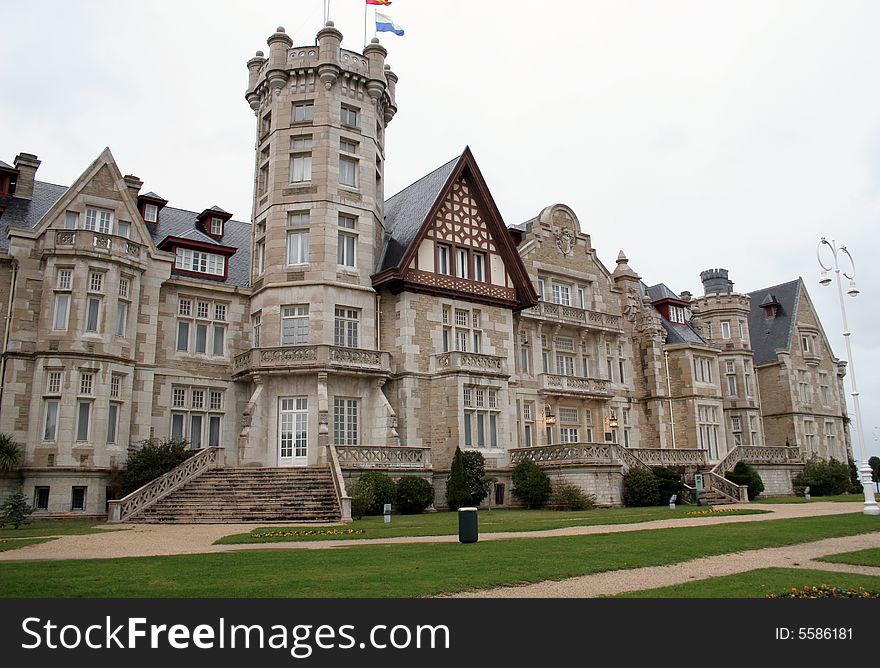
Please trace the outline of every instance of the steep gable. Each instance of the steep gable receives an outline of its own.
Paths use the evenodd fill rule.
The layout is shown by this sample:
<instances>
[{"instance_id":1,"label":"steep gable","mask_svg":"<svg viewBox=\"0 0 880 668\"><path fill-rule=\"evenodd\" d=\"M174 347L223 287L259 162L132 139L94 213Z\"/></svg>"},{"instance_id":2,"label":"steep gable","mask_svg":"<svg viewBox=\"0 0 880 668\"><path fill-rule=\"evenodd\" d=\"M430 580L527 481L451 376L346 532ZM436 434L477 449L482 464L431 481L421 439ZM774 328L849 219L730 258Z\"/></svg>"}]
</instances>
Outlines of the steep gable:
<instances>
[{"instance_id":1,"label":"steep gable","mask_svg":"<svg viewBox=\"0 0 880 668\"><path fill-rule=\"evenodd\" d=\"M786 283L762 289L749 293L751 308L749 315L749 332L754 355L754 363L759 364L778 361L777 350L790 350L792 343L792 335L797 316L797 309L801 287L801 280L797 279ZM771 318L761 306L772 302L777 306ZM766 301L769 296L772 301Z\"/></svg>"},{"instance_id":2,"label":"steep gable","mask_svg":"<svg viewBox=\"0 0 880 668\"><path fill-rule=\"evenodd\" d=\"M520 309L533 305L538 300L524 267L470 151L467 147L461 157L441 167L389 200L387 205L386 238L379 271L373 278L374 287L387 286L395 293L405 290L453 295L459 298Z\"/></svg>"}]
</instances>

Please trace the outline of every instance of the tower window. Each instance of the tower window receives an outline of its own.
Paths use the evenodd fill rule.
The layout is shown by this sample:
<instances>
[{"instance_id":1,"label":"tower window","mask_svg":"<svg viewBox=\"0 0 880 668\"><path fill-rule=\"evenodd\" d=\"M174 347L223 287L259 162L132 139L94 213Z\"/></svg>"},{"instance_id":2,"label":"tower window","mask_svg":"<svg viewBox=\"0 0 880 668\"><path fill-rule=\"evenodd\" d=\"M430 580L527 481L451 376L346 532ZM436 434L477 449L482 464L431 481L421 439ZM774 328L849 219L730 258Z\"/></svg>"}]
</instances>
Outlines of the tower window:
<instances>
[{"instance_id":1,"label":"tower window","mask_svg":"<svg viewBox=\"0 0 880 668\"><path fill-rule=\"evenodd\" d=\"M301 123L312 122L314 119L314 103L310 101L308 102L294 103L293 106L292 119L293 123Z\"/></svg>"},{"instance_id":2,"label":"tower window","mask_svg":"<svg viewBox=\"0 0 880 668\"><path fill-rule=\"evenodd\" d=\"M262 117L261 122L261 137L268 135L271 129L271 111Z\"/></svg>"},{"instance_id":3,"label":"tower window","mask_svg":"<svg viewBox=\"0 0 880 668\"><path fill-rule=\"evenodd\" d=\"M341 155L339 161L339 181L341 185L356 188L358 187L357 179L358 163L356 159Z\"/></svg>"},{"instance_id":4,"label":"tower window","mask_svg":"<svg viewBox=\"0 0 880 668\"><path fill-rule=\"evenodd\" d=\"M358 110L352 107L342 106L341 109L341 124L345 126L354 127L358 127Z\"/></svg>"}]
</instances>

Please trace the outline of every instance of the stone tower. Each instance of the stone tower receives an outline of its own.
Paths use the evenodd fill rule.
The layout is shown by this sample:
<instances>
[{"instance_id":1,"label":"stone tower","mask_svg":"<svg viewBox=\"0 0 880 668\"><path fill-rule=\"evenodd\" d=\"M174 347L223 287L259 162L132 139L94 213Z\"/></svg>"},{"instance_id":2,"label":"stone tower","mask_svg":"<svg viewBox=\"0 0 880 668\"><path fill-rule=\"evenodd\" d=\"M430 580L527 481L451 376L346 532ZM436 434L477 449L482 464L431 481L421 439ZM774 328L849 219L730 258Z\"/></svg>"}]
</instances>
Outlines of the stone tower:
<instances>
[{"instance_id":1,"label":"stone tower","mask_svg":"<svg viewBox=\"0 0 880 668\"><path fill-rule=\"evenodd\" d=\"M397 78L385 64L386 51L375 38L359 53L341 48L342 35L329 20L317 36L317 45L296 47L282 26L268 38L269 53L258 52L248 63L249 79L246 98L256 116L256 153L252 251L251 352L235 362L235 377L250 386L239 442L239 460L242 465L285 466L323 463L327 441L342 445L387 445L395 440L393 413L380 388L389 374L388 355L379 350L376 295L371 282L383 236L384 132L396 111L394 98Z\"/></svg>"},{"instance_id":2,"label":"stone tower","mask_svg":"<svg viewBox=\"0 0 880 668\"><path fill-rule=\"evenodd\" d=\"M700 272L705 294L692 301L693 323L703 337L713 345L720 348L718 376L721 381L727 441L730 445L763 445L764 441L760 413L760 401L751 348L748 319L750 310L750 296L734 292L727 269L716 268Z\"/></svg>"}]
</instances>

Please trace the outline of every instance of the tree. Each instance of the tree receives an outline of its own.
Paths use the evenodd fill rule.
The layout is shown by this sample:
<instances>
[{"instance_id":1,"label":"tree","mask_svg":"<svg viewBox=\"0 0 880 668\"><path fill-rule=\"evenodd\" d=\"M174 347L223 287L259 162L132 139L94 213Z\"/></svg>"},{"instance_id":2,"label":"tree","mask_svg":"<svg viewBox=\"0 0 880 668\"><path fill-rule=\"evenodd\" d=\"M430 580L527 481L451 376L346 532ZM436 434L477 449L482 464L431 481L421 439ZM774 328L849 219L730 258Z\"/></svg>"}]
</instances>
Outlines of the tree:
<instances>
[{"instance_id":1,"label":"tree","mask_svg":"<svg viewBox=\"0 0 880 668\"><path fill-rule=\"evenodd\" d=\"M11 523L16 530L23 524L29 522L28 518L34 510L27 502L24 495L20 490L10 495L0 507L0 526L4 526Z\"/></svg>"},{"instance_id":2,"label":"tree","mask_svg":"<svg viewBox=\"0 0 880 668\"><path fill-rule=\"evenodd\" d=\"M448 505L453 509L457 509L470 501L470 493L468 488L464 470L463 457L461 450L457 447L452 463L449 477L447 479L447 485L446 496Z\"/></svg>"},{"instance_id":3,"label":"tree","mask_svg":"<svg viewBox=\"0 0 880 668\"><path fill-rule=\"evenodd\" d=\"M802 495L805 487L810 486L811 496L830 496L845 493L850 489L850 474L847 465L834 459L822 460L814 456L804 464L804 470L794 478L793 485L797 494Z\"/></svg>"},{"instance_id":4,"label":"tree","mask_svg":"<svg viewBox=\"0 0 880 668\"><path fill-rule=\"evenodd\" d=\"M7 434L0 434L0 473L8 473L17 468L21 460L21 446Z\"/></svg>"},{"instance_id":5,"label":"tree","mask_svg":"<svg viewBox=\"0 0 880 668\"><path fill-rule=\"evenodd\" d=\"M512 473L512 480L513 484L512 491L513 495L526 504L528 508L543 506L550 497L552 489L550 480L546 473L536 464L530 460L524 459L516 465Z\"/></svg>"},{"instance_id":6,"label":"tree","mask_svg":"<svg viewBox=\"0 0 880 668\"><path fill-rule=\"evenodd\" d=\"M848 465L850 480L850 490L852 493L859 494L863 493L862 485L859 472L855 462L851 457L848 457Z\"/></svg>"},{"instance_id":7,"label":"tree","mask_svg":"<svg viewBox=\"0 0 880 668\"><path fill-rule=\"evenodd\" d=\"M489 485L485 480L485 460L481 452L470 450L462 453L462 458L466 483L470 497L469 503L473 505L478 505L488 496L489 490Z\"/></svg>"},{"instance_id":8,"label":"tree","mask_svg":"<svg viewBox=\"0 0 880 668\"><path fill-rule=\"evenodd\" d=\"M678 499L681 500L684 487L681 474L670 468L659 466L651 469L658 483L659 499L659 503L667 503L673 495L677 495Z\"/></svg>"},{"instance_id":9,"label":"tree","mask_svg":"<svg viewBox=\"0 0 880 668\"><path fill-rule=\"evenodd\" d=\"M641 467L632 467L623 475L623 504L628 507L651 506L660 505L663 501L660 495L660 482L651 470Z\"/></svg>"},{"instance_id":10,"label":"tree","mask_svg":"<svg viewBox=\"0 0 880 668\"><path fill-rule=\"evenodd\" d=\"M880 457L873 456L869 458L868 462L872 470L872 481L876 483L880 481Z\"/></svg>"},{"instance_id":11,"label":"tree","mask_svg":"<svg viewBox=\"0 0 880 668\"><path fill-rule=\"evenodd\" d=\"M195 453L187 448L187 442L170 439L165 440L153 439L148 439L141 442L141 446L129 455L127 464L123 474L123 493L128 494L175 468Z\"/></svg>"}]
</instances>

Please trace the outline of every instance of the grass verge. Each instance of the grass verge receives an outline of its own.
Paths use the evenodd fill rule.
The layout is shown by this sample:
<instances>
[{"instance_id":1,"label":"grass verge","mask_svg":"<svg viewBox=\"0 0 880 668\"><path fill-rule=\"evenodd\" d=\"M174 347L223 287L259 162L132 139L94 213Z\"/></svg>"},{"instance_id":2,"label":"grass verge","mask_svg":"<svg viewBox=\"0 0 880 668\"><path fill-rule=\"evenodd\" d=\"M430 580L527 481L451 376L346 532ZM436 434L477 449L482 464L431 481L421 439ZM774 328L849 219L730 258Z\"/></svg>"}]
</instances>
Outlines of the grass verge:
<instances>
[{"instance_id":1,"label":"grass verge","mask_svg":"<svg viewBox=\"0 0 880 668\"><path fill-rule=\"evenodd\" d=\"M55 539L53 538L23 538L17 539L0 539L0 552L3 552L18 549L30 545L48 542Z\"/></svg>"},{"instance_id":2,"label":"grass verge","mask_svg":"<svg viewBox=\"0 0 880 668\"><path fill-rule=\"evenodd\" d=\"M880 549L874 548L832 555L817 559L824 562L880 567Z\"/></svg>"},{"instance_id":3,"label":"grass verge","mask_svg":"<svg viewBox=\"0 0 880 668\"><path fill-rule=\"evenodd\" d=\"M813 496L810 502L803 497L795 496L759 497L752 502L759 504L765 503L774 504L794 504L816 502L850 502L854 503L859 502L864 503L864 496L860 494L842 494L844 495L826 496Z\"/></svg>"},{"instance_id":4,"label":"grass verge","mask_svg":"<svg viewBox=\"0 0 880 668\"><path fill-rule=\"evenodd\" d=\"M311 526L259 527L248 533L230 535L221 538L214 544L247 544L318 540L373 539L410 536L457 535L457 514L452 512L413 515L394 515L390 524L384 524L383 517L365 517L350 524L324 528ZM708 515L688 515L688 513L706 510L692 506L679 506L674 510L664 507L598 509L587 511L513 510L479 511L479 529L481 533L538 531L576 526L626 524L666 519L699 518ZM722 515L740 515L767 512L755 509L738 509L730 511L726 509ZM291 535L298 531L302 535Z\"/></svg>"},{"instance_id":5,"label":"grass verge","mask_svg":"<svg viewBox=\"0 0 880 668\"><path fill-rule=\"evenodd\" d=\"M788 592L793 588L825 584L843 589L862 587L870 591L880 591L880 577L816 570L800 569L768 568L749 571L737 574L689 582L684 584L620 594L615 598L763 598L772 594L778 595Z\"/></svg>"},{"instance_id":6,"label":"grass verge","mask_svg":"<svg viewBox=\"0 0 880 668\"><path fill-rule=\"evenodd\" d=\"M107 523L99 520L85 520L73 519L71 520L35 520L28 524L22 526L18 529L6 528L0 529L0 538L16 538L73 535L81 535L98 533L110 530L123 530L121 529L106 529Z\"/></svg>"},{"instance_id":7,"label":"grass verge","mask_svg":"<svg viewBox=\"0 0 880 668\"><path fill-rule=\"evenodd\" d=\"M115 559L110 569L95 560L47 561L19 561L0 563L0 596L14 598L67 597L298 597L416 597L465 590L571 577L604 571L677 563L701 557L877 531L876 518L855 514L729 524L566 537L489 541L466 545L448 544L371 545L329 550L250 550L211 554Z\"/></svg>"}]
</instances>

